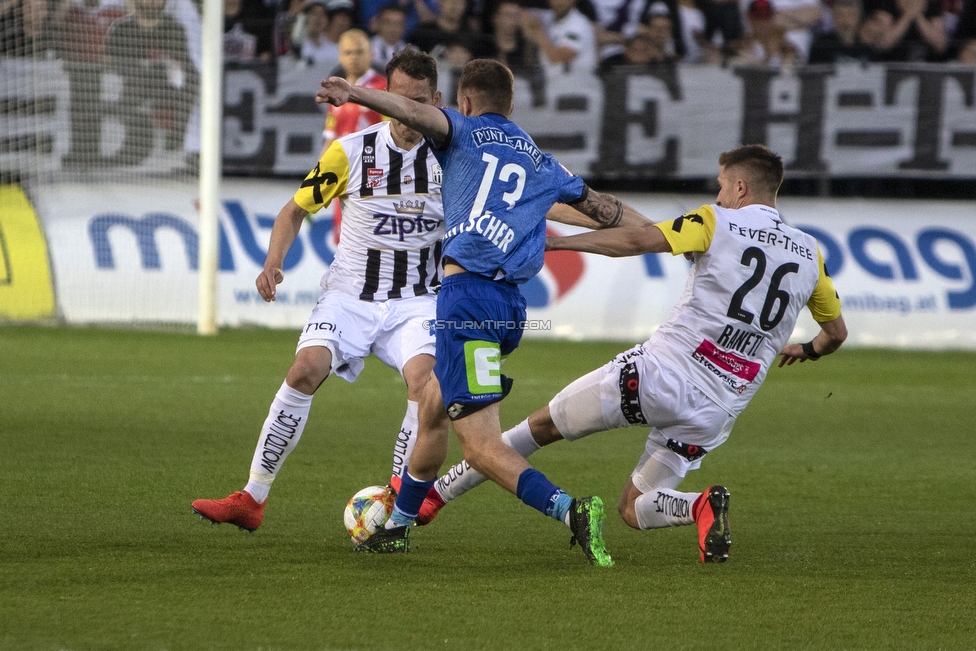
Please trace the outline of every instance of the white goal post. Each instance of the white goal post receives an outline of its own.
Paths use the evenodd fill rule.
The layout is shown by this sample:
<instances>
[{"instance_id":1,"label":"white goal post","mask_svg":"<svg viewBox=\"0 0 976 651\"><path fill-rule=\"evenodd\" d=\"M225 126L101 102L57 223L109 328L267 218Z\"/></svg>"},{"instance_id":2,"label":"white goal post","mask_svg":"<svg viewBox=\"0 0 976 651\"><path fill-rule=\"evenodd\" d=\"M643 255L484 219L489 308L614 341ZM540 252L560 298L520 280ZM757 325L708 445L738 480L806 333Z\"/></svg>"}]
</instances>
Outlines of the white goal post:
<instances>
[{"instance_id":1,"label":"white goal post","mask_svg":"<svg viewBox=\"0 0 976 651\"><path fill-rule=\"evenodd\" d=\"M200 206L198 274L199 286L197 332L202 335L212 335L217 333L218 227L218 217L222 168L221 161L221 138L223 51L223 4L221 0L204 0L203 9L201 92L201 143L199 177Z\"/></svg>"}]
</instances>

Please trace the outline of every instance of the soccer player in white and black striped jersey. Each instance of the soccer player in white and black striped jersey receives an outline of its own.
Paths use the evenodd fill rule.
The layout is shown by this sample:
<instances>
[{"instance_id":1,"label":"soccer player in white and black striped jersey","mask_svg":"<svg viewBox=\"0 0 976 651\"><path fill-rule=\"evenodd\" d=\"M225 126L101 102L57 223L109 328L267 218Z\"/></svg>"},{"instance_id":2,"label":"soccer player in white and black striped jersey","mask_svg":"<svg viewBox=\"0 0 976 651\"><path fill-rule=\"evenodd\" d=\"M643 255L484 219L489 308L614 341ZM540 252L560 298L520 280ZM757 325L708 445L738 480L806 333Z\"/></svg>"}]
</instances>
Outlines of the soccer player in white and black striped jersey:
<instances>
[{"instance_id":1,"label":"soccer player in white and black striped jersey","mask_svg":"<svg viewBox=\"0 0 976 651\"><path fill-rule=\"evenodd\" d=\"M321 282L324 291L300 337L295 360L272 403L252 460L249 479L244 489L220 500L197 499L192 510L215 523L230 523L252 532L261 524L266 500L273 481L302 436L314 393L330 374L353 382L364 367L363 359L371 353L401 374L407 386L407 410L395 442L392 473L396 477L405 469L417 432L417 401L434 364L434 337L429 324L435 317L435 297L444 228L440 167L420 133L393 119L335 140L275 220L265 266L255 284L265 301L275 301L277 284L283 282L283 261L305 218L338 197L343 211L343 233L333 262ZM387 66L388 91L426 104L440 105L436 62L426 54L410 49L395 56Z\"/></svg>"}]
</instances>

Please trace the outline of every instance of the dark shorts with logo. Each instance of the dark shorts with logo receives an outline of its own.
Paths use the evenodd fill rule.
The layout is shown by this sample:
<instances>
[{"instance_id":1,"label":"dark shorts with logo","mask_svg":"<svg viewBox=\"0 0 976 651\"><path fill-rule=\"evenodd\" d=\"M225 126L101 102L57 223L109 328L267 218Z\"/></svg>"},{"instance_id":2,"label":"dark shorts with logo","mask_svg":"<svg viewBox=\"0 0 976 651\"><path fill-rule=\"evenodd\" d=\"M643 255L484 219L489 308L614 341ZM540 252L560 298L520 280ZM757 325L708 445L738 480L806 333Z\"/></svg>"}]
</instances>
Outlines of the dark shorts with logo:
<instances>
[{"instance_id":1,"label":"dark shorts with logo","mask_svg":"<svg viewBox=\"0 0 976 651\"><path fill-rule=\"evenodd\" d=\"M444 278L438 295L435 327L436 359L434 371L439 383L445 407L451 420L463 417L504 398L511 388L511 380L500 373L502 360L518 347L526 319L525 302L517 286L471 273L459 273Z\"/></svg>"}]
</instances>

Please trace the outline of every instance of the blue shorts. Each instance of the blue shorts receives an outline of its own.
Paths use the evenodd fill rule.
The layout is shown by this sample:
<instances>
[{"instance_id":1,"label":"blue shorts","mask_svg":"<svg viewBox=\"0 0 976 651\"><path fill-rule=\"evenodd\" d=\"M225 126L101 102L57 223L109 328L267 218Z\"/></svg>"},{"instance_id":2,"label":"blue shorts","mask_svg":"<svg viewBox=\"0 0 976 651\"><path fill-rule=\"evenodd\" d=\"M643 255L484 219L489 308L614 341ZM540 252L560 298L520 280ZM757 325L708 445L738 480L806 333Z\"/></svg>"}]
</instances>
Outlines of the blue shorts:
<instances>
[{"instance_id":1,"label":"blue shorts","mask_svg":"<svg viewBox=\"0 0 976 651\"><path fill-rule=\"evenodd\" d=\"M435 330L436 360L434 371L439 383L445 407L451 420L465 416L504 398L511 388L511 380L500 373L501 362L519 345L526 317L525 301L517 286L471 273L459 273L444 278L437 299Z\"/></svg>"}]
</instances>

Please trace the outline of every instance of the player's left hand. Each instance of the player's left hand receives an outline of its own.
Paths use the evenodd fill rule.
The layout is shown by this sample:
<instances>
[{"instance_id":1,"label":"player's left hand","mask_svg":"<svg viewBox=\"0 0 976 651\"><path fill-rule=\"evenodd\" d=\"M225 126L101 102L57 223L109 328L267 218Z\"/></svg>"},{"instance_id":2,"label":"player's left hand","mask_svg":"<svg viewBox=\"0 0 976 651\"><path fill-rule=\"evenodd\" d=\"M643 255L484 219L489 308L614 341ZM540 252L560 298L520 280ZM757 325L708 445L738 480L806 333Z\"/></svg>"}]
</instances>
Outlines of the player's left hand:
<instances>
[{"instance_id":1,"label":"player's left hand","mask_svg":"<svg viewBox=\"0 0 976 651\"><path fill-rule=\"evenodd\" d=\"M344 78L334 76L321 82L322 89L316 94L316 102L320 104L328 103L334 106L340 106L349 101L349 98L352 86Z\"/></svg>"},{"instance_id":2,"label":"player's left hand","mask_svg":"<svg viewBox=\"0 0 976 651\"><path fill-rule=\"evenodd\" d=\"M793 363L798 361L801 363L808 360L815 361L808 357L803 351L801 344L789 344L783 348L780 354L780 359L777 366L779 367L792 365Z\"/></svg>"}]
</instances>

